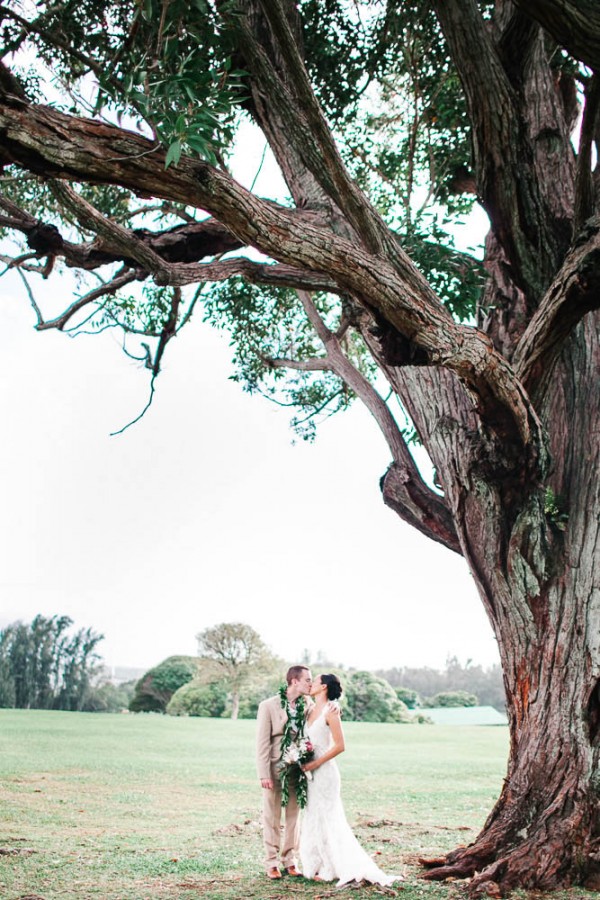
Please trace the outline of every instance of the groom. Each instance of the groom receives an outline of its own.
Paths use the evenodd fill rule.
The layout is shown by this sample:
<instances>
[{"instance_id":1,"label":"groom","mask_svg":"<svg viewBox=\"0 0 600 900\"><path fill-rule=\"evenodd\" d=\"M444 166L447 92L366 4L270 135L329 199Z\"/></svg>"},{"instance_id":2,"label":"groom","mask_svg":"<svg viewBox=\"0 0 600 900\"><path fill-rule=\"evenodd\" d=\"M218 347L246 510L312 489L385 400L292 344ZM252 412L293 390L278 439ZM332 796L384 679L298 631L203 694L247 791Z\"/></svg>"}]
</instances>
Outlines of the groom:
<instances>
[{"instance_id":1,"label":"groom","mask_svg":"<svg viewBox=\"0 0 600 900\"><path fill-rule=\"evenodd\" d=\"M296 867L296 856L299 840L299 809L294 789L290 790L289 801L285 809L285 826L282 846L281 843L281 785L277 765L281 757L281 742L288 717L278 695L260 702L257 721L257 769L263 792L263 833L267 876L272 879L282 878L280 862L287 874L298 878L301 874ZM309 695L312 682L311 672L306 666L296 665L289 669L286 676L287 688L285 694L291 719L295 717L298 697Z\"/></svg>"}]
</instances>

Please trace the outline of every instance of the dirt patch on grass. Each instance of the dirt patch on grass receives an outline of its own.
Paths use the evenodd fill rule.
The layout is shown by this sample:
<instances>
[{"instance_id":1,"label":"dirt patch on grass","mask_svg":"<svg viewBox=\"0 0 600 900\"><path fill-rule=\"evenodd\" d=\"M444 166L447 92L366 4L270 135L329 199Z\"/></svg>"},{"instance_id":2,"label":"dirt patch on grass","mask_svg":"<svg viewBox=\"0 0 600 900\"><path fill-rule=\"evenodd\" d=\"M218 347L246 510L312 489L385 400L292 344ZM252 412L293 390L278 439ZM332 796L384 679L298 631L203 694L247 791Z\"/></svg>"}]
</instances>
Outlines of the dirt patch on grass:
<instances>
[{"instance_id":1,"label":"dirt patch on grass","mask_svg":"<svg viewBox=\"0 0 600 900\"><path fill-rule=\"evenodd\" d=\"M260 823L255 820L247 819L242 823L231 823L228 825L214 830L212 834L226 836L238 836L242 834L259 833L262 827Z\"/></svg>"},{"instance_id":2,"label":"dirt patch on grass","mask_svg":"<svg viewBox=\"0 0 600 900\"><path fill-rule=\"evenodd\" d=\"M38 852L32 848L26 847L12 848L4 847L0 847L0 856L17 856L23 854L33 854Z\"/></svg>"}]
</instances>

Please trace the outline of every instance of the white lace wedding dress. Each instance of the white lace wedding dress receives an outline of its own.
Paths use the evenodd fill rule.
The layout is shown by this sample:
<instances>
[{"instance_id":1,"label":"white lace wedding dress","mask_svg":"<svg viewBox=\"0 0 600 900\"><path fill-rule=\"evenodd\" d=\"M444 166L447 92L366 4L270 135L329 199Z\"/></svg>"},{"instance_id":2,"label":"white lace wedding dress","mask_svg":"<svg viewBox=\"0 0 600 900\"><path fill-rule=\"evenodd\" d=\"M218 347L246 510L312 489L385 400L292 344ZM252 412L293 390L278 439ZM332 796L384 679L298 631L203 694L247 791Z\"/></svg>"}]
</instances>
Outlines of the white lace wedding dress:
<instances>
[{"instance_id":1,"label":"white lace wedding dress","mask_svg":"<svg viewBox=\"0 0 600 900\"><path fill-rule=\"evenodd\" d=\"M326 881L337 879L337 887L351 882L363 880L385 886L391 885L395 881L402 880L401 876L385 875L360 845L347 822L340 794L340 776L336 761L331 759L313 771L313 778L308 783L308 797L303 816L300 843L300 855L304 877L310 879L316 876ZM324 712L305 730L315 749L315 758L321 757L329 748L332 740Z\"/></svg>"}]
</instances>

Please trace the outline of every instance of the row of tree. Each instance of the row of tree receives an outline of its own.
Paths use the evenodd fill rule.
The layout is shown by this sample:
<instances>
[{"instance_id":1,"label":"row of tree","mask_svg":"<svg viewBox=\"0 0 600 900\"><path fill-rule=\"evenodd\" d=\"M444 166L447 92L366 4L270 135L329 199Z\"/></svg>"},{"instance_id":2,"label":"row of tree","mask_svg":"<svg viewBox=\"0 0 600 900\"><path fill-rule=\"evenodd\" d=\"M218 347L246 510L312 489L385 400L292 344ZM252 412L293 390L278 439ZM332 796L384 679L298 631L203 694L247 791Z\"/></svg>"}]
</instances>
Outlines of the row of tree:
<instances>
[{"instance_id":1,"label":"row of tree","mask_svg":"<svg viewBox=\"0 0 600 900\"><path fill-rule=\"evenodd\" d=\"M98 670L99 656L95 649L103 637L90 629L72 630L73 621L67 616L54 616L49 619L38 614L31 623L15 622L0 631L0 708L83 710L88 708L95 690L94 683Z\"/></svg>"},{"instance_id":2,"label":"row of tree","mask_svg":"<svg viewBox=\"0 0 600 900\"><path fill-rule=\"evenodd\" d=\"M104 675L96 647L103 638L88 628L73 632L72 621L68 616L44 617L38 614L31 623L15 622L0 632L0 707L115 712L122 710L164 712L174 715L253 718L262 699L276 691L288 664L270 652L256 631L243 623L223 623L197 634L199 657L170 657L146 672L136 683L114 684ZM477 704L482 694L485 702L502 708L499 669L485 670L470 663L463 666L454 658L449 660L443 672L428 668L397 668L373 673L346 669L343 665L332 665L320 654L315 663L318 669L338 672L346 688L342 700L346 719L359 721L409 722L420 708L447 705L464 706ZM490 684L495 686L495 691L485 693Z\"/></svg>"},{"instance_id":3,"label":"row of tree","mask_svg":"<svg viewBox=\"0 0 600 900\"><path fill-rule=\"evenodd\" d=\"M149 711L180 715L241 718L255 718L260 700L276 692L287 664L270 652L260 637L250 626L240 623L222 623L198 634L199 657L171 656L144 674L137 683L129 708L133 712ZM471 706L479 703L477 695L464 688L481 682L485 670L469 663L464 667L454 658L448 660L444 673L429 669L393 669L388 673L347 670L342 666L334 666L321 657L316 664L321 669L336 672L344 683L344 691L341 702L347 720L377 722L406 722L426 720L426 708L436 706ZM416 683L436 686L437 692L422 693L411 686ZM410 683L398 683L397 676L405 672ZM474 675L470 681L465 675Z\"/></svg>"},{"instance_id":4,"label":"row of tree","mask_svg":"<svg viewBox=\"0 0 600 900\"><path fill-rule=\"evenodd\" d=\"M136 685L134 696L128 707L133 712L163 712L171 715L184 716L256 718L259 703L266 697L275 694L281 682L286 666L282 661L269 673L254 673L238 686L234 695L229 678L221 671L220 676L205 658L175 656L167 659L144 674ZM368 671L350 672L336 669L344 684L344 692L341 699L344 718L348 720L371 722L416 722L422 717L413 715L388 682Z\"/></svg>"},{"instance_id":5,"label":"row of tree","mask_svg":"<svg viewBox=\"0 0 600 900\"><path fill-rule=\"evenodd\" d=\"M432 702L437 695L460 693L474 695L478 704L493 707L504 713L506 706L506 696L501 668L499 664L486 668L469 660L464 665L455 657L449 657L444 668L440 670L429 667L399 667L377 670L376 674L387 680L393 687L402 692L400 696L409 707L445 704ZM461 701L460 705L469 705Z\"/></svg>"}]
</instances>

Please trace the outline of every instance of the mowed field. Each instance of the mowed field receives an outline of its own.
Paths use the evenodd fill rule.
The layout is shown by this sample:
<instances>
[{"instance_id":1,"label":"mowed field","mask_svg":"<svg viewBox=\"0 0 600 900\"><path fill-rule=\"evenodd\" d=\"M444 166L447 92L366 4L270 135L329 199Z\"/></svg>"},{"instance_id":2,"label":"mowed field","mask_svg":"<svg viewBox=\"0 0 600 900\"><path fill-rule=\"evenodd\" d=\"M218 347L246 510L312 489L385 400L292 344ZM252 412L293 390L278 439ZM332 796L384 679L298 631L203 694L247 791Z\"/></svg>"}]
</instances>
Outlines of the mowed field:
<instances>
[{"instance_id":1,"label":"mowed field","mask_svg":"<svg viewBox=\"0 0 600 900\"><path fill-rule=\"evenodd\" d=\"M402 896L405 900L455 896L460 886L431 884L420 879L419 856L437 855L474 839L499 792L506 767L507 728L345 723L347 750L340 758L345 809L356 834L385 870L406 875L401 891L370 886L338 889L331 885L292 881L270 882L263 876L260 819L261 792L254 769L254 722L142 715L112 715L0 710L0 897L4 900L65 900L91 898L106 900L190 900L194 898L300 898Z\"/></svg>"}]
</instances>

